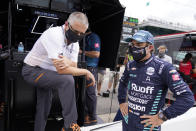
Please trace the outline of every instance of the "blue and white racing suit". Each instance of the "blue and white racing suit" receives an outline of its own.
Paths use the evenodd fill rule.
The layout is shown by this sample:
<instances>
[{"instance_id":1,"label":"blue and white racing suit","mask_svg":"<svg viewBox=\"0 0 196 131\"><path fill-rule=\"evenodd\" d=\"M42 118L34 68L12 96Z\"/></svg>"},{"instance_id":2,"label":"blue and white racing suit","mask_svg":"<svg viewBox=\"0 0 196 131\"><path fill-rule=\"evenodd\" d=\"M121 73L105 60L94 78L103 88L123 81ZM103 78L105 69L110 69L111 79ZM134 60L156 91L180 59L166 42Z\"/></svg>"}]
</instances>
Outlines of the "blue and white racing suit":
<instances>
[{"instance_id":1,"label":"blue and white racing suit","mask_svg":"<svg viewBox=\"0 0 196 131\"><path fill-rule=\"evenodd\" d=\"M139 117L145 114L148 115L153 115L157 114L161 109L168 120L184 113L193 106L194 102L193 94L186 83L182 79L179 75L175 68L169 63L163 61L158 58L151 56L148 60L144 62L138 63L134 61L130 61L126 66L125 70L121 78L118 91L118 96L119 104L126 102L127 92L128 90L128 124L123 119L123 131L146 131L150 130L150 126L148 127L144 127L144 124L141 124L142 119ZM168 88L174 93L176 100L172 105L165 109L163 109L165 103L165 99ZM161 131L160 127L155 127L152 131Z\"/></svg>"}]
</instances>

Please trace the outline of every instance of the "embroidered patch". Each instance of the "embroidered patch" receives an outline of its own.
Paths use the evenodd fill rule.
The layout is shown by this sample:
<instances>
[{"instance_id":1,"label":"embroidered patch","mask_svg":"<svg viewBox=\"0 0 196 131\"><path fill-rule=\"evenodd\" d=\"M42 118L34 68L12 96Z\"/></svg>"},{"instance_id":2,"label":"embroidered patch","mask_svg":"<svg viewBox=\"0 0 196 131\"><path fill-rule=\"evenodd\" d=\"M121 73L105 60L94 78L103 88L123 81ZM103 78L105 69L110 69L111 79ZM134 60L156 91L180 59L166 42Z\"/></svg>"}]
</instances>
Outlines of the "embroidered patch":
<instances>
[{"instance_id":1,"label":"embroidered patch","mask_svg":"<svg viewBox=\"0 0 196 131\"><path fill-rule=\"evenodd\" d=\"M180 79L178 74L174 74L176 75L172 75L173 82L174 81L180 80Z\"/></svg>"},{"instance_id":2,"label":"embroidered patch","mask_svg":"<svg viewBox=\"0 0 196 131\"><path fill-rule=\"evenodd\" d=\"M95 43L94 46L95 48L99 48L99 43Z\"/></svg>"}]
</instances>

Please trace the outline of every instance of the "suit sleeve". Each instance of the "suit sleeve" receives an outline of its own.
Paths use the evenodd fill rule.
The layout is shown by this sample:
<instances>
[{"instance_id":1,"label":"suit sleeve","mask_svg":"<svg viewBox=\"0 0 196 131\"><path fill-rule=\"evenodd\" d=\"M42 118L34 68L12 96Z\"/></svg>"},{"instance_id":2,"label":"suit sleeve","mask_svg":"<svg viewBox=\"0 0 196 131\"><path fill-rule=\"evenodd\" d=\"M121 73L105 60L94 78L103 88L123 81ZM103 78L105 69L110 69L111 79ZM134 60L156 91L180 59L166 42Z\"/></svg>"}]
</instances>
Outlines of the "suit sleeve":
<instances>
[{"instance_id":1,"label":"suit sleeve","mask_svg":"<svg viewBox=\"0 0 196 131\"><path fill-rule=\"evenodd\" d=\"M125 70L120 80L118 91L118 98L119 104L126 102L127 91L127 87L129 79L129 70L128 72L129 68L129 63L128 63L125 68Z\"/></svg>"},{"instance_id":2,"label":"suit sleeve","mask_svg":"<svg viewBox=\"0 0 196 131\"><path fill-rule=\"evenodd\" d=\"M179 74L171 64L167 65L164 69L163 74L162 74L164 78L163 79L165 80L166 84L171 91L173 92L174 96L176 99L177 100L173 102L173 104L164 110L163 113L168 119L174 118L184 113L192 107L194 103L194 99L193 94L190 89L188 85L183 81Z\"/></svg>"}]
</instances>

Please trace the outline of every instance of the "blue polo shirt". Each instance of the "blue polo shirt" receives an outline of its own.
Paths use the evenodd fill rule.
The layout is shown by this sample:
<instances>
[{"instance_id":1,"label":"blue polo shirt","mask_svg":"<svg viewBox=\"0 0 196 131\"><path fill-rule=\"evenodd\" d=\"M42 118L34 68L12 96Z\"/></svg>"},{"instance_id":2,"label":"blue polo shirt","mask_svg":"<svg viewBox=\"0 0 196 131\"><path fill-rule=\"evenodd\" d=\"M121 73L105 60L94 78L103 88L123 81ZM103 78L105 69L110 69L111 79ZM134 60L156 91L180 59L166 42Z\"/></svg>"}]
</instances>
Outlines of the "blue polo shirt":
<instances>
[{"instance_id":1,"label":"blue polo shirt","mask_svg":"<svg viewBox=\"0 0 196 131\"><path fill-rule=\"evenodd\" d=\"M101 43L100 39L98 35L94 33L89 34L86 38L86 40L85 51L96 51L100 52L100 49ZM99 60L99 58L94 58L86 56L87 66L96 67L97 67Z\"/></svg>"}]
</instances>

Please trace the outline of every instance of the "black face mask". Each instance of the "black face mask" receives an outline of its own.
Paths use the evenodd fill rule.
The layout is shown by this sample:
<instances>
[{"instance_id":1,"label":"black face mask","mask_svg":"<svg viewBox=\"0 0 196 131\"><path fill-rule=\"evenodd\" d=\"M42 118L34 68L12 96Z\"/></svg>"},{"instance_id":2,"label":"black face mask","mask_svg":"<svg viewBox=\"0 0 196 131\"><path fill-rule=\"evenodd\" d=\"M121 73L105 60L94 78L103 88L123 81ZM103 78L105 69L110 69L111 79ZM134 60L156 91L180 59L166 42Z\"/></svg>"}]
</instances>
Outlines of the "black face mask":
<instances>
[{"instance_id":1,"label":"black face mask","mask_svg":"<svg viewBox=\"0 0 196 131\"><path fill-rule=\"evenodd\" d=\"M163 58L165 55L164 51L163 53L160 53L158 54L159 58Z\"/></svg>"},{"instance_id":2,"label":"black face mask","mask_svg":"<svg viewBox=\"0 0 196 131\"><path fill-rule=\"evenodd\" d=\"M83 39L85 35L78 35L70 29L69 29L65 32L65 36L67 39L69 44L70 43L74 43L79 41Z\"/></svg>"},{"instance_id":3,"label":"black face mask","mask_svg":"<svg viewBox=\"0 0 196 131\"><path fill-rule=\"evenodd\" d=\"M133 59L137 62L138 62L143 59L146 55L146 48L145 50L146 47L141 48L133 47L135 46L131 47L130 48L130 52L133 57Z\"/></svg>"}]
</instances>

